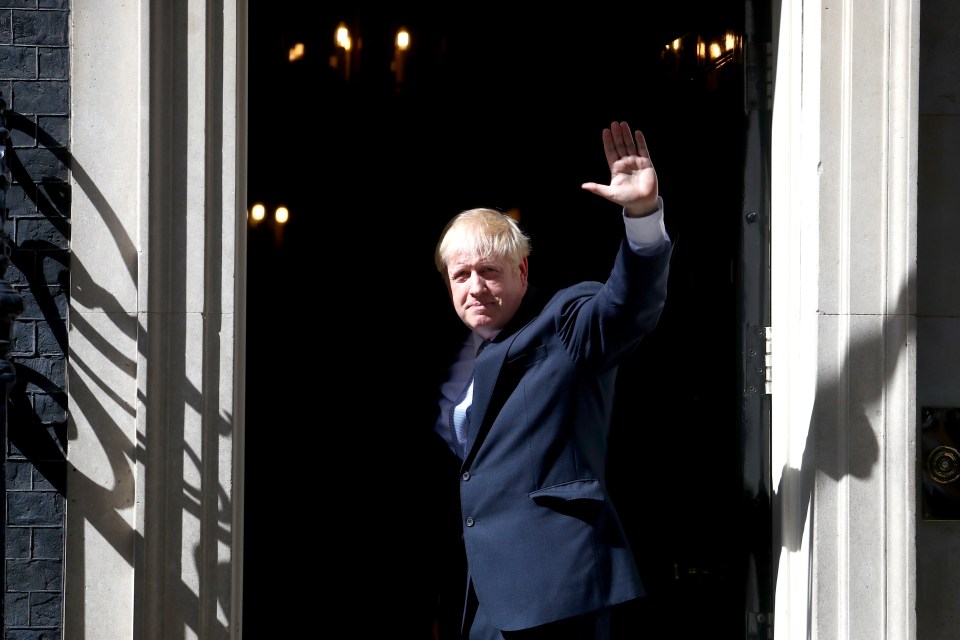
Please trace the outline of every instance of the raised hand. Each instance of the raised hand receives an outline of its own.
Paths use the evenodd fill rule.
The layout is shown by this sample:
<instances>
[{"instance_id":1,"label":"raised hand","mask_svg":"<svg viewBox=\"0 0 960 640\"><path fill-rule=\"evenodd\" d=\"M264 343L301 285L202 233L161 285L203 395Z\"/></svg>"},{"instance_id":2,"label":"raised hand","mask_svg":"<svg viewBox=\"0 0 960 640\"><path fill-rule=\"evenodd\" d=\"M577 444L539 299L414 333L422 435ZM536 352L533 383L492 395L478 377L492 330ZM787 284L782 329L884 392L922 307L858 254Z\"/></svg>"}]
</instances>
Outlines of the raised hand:
<instances>
[{"instance_id":1,"label":"raised hand","mask_svg":"<svg viewBox=\"0 0 960 640\"><path fill-rule=\"evenodd\" d=\"M612 122L611 127L603 129L602 136L604 151L611 173L610 185L605 185L593 182L582 183L582 188L624 207L628 216L638 217L652 213L658 208L658 181L643 134L639 129L631 136L631 130L627 122Z\"/></svg>"}]
</instances>

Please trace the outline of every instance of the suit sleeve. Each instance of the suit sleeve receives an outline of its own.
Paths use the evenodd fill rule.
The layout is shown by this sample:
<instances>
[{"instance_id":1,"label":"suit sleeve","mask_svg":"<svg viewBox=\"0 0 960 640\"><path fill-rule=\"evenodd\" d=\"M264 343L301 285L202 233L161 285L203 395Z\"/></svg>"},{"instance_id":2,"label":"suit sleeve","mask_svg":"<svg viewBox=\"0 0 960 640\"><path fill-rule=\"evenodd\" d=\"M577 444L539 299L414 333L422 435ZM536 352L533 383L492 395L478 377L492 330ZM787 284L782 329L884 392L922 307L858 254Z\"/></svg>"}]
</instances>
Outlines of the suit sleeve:
<instances>
[{"instance_id":1,"label":"suit sleeve","mask_svg":"<svg viewBox=\"0 0 960 640\"><path fill-rule=\"evenodd\" d=\"M558 294L556 319L558 336L573 359L589 366L604 369L614 366L640 343L643 337L656 327L666 302L669 265L673 247L670 241L666 240L660 252L654 255L640 255L630 248L628 238L623 238L609 277L605 283L580 283Z\"/></svg>"}]
</instances>

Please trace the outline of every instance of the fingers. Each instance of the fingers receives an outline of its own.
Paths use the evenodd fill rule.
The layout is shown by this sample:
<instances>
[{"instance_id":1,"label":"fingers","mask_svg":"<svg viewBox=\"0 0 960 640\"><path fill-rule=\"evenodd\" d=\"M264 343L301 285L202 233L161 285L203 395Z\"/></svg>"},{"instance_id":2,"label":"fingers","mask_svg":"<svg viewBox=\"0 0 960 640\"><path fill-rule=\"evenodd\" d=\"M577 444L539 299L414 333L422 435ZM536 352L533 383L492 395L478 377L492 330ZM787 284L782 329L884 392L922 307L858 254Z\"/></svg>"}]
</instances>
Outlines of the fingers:
<instances>
[{"instance_id":1,"label":"fingers","mask_svg":"<svg viewBox=\"0 0 960 640\"><path fill-rule=\"evenodd\" d=\"M649 153L642 133L638 129L632 137L629 124L625 121L617 122L611 122L610 128L603 131L603 138L605 154L610 162L623 157L636 155L649 157Z\"/></svg>"},{"instance_id":2,"label":"fingers","mask_svg":"<svg viewBox=\"0 0 960 640\"><path fill-rule=\"evenodd\" d=\"M611 129L607 128L602 131L602 138L605 157L607 162L610 167L618 160L620 156L614 141L614 136Z\"/></svg>"},{"instance_id":3,"label":"fingers","mask_svg":"<svg viewBox=\"0 0 960 640\"><path fill-rule=\"evenodd\" d=\"M633 170L649 168L651 163L650 156L645 137L639 129L632 133L627 121L613 121L609 128L602 129L602 137L605 157L610 168L612 176L628 173ZM646 160L635 162L636 166L631 169L618 163L627 158L646 158Z\"/></svg>"},{"instance_id":4,"label":"fingers","mask_svg":"<svg viewBox=\"0 0 960 640\"><path fill-rule=\"evenodd\" d=\"M636 146L632 137L629 125L625 120L621 122L613 122L610 128L613 140L618 153L620 157L631 155L636 155Z\"/></svg>"},{"instance_id":5,"label":"fingers","mask_svg":"<svg viewBox=\"0 0 960 640\"><path fill-rule=\"evenodd\" d=\"M642 157L650 158L650 156L646 142L644 136L640 130L636 130L635 135L637 154Z\"/></svg>"}]
</instances>

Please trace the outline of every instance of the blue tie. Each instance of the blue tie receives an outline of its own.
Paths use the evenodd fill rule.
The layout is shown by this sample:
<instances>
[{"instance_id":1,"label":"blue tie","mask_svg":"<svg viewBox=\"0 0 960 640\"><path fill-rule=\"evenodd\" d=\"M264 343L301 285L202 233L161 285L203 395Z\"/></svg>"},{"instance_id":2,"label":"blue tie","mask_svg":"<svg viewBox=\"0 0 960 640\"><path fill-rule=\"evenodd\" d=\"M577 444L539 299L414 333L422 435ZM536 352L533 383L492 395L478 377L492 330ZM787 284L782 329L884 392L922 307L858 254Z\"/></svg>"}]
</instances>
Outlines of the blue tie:
<instances>
[{"instance_id":1,"label":"blue tie","mask_svg":"<svg viewBox=\"0 0 960 640\"><path fill-rule=\"evenodd\" d=\"M468 417L468 411L472 403L474 377L472 373L463 391L455 403L451 412L451 421L455 435L460 446L461 451L465 452L469 424ZM482 341L477 350L478 355L489 342L488 340Z\"/></svg>"}]
</instances>

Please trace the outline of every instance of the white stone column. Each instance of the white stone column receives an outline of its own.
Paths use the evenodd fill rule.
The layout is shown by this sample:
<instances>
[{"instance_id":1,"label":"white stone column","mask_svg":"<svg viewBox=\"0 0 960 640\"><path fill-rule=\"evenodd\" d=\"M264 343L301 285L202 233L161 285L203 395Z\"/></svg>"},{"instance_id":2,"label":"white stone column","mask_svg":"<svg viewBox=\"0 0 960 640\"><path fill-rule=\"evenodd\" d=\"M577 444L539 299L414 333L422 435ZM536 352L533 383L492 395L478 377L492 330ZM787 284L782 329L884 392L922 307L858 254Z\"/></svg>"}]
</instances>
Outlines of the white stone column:
<instances>
[{"instance_id":1,"label":"white stone column","mask_svg":"<svg viewBox=\"0 0 960 640\"><path fill-rule=\"evenodd\" d=\"M915 361L916 169L919 0L853 0L845 2L784 2L779 11L774 119L772 240L773 458L782 532L776 589L775 636L779 640L911 639L915 637L915 470L916 450Z\"/></svg>"},{"instance_id":2,"label":"white stone column","mask_svg":"<svg viewBox=\"0 0 960 640\"><path fill-rule=\"evenodd\" d=\"M72 246L68 392L70 413L64 638L106 640L240 637L242 469L245 219L245 70L246 6L244 0L161 0L127 3L75 0L71 8Z\"/></svg>"}]
</instances>

